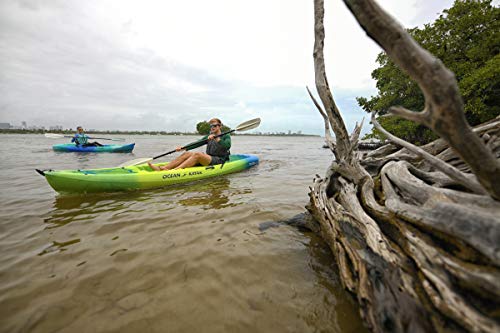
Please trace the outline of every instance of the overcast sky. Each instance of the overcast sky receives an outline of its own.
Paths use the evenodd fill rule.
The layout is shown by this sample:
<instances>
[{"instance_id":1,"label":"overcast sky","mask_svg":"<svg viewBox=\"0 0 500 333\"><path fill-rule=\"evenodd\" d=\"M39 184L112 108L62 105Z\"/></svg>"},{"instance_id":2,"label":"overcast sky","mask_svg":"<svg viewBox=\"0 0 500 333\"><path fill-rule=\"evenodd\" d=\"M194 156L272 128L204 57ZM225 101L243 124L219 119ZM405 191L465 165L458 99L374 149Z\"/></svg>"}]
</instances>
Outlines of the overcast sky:
<instances>
[{"instance_id":1,"label":"overcast sky","mask_svg":"<svg viewBox=\"0 0 500 333\"><path fill-rule=\"evenodd\" d=\"M313 0L109 0L0 0L0 121L20 125L21 121L40 126L61 125L66 128L74 128L78 125L93 129L193 131L197 122L219 116L229 127L255 117L263 118L259 131L300 131L313 134L323 134L323 120L308 97L305 85L314 90L313 43ZM325 59L329 83L349 129L365 115L356 104L355 97L375 95L374 82L369 74L376 68L375 58L381 49L364 34L341 0L327 0L325 18ZM410 28L434 21L442 10L451 6L454 0L379 0L380 4L406 27ZM365 119L365 132L370 127Z\"/></svg>"}]
</instances>

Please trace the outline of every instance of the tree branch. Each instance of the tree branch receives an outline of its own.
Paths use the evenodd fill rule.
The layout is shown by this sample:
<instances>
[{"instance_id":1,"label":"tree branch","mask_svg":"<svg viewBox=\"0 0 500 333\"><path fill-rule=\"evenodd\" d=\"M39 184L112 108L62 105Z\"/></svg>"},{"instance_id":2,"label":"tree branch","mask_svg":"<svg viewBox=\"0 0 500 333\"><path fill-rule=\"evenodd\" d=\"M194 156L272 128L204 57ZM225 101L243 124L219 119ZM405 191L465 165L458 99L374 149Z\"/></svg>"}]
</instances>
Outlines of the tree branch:
<instances>
[{"instance_id":1,"label":"tree branch","mask_svg":"<svg viewBox=\"0 0 500 333\"><path fill-rule=\"evenodd\" d=\"M323 50L325 33L323 24L324 12L324 0L314 0L315 26L315 40L314 47L315 81L317 90L330 121L336 138L336 144L339 156L342 157L346 157L349 153L350 142L348 133L339 111L335 103L328 84L325 67Z\"/></svg>"},{"instance_id":2,"label":"tree branch","mask_svg":"<svg viewBox=\"0 0 500 333\"><path fill-rule=\"evenodd\" d=\"M393 135L387 131L379 124L375 118L375 113L372 113L372 119L371 121L375 128L378 130L391 141L424 158L430 165L444 173L454 180L475 193L483 194L487 194L483 187L477 182L469 178L464 174L450 165L430 154L421 148L411 144Z\"/></svg>"},{"instance_id":3,"label":"tree branch","mask_svg":"<svg viewBox=\"0 0 500 333\"><path fill-rule=\"evenodd\" d=\"M331 135L329 123L329 119L327 115L323 110L312 94L308 87L306 85L306 88L310 97L317 108L319 112L322 116L324 120L325 132L325 141L328 146L330 149L335 155L338 160L339 157L336 151L335 147L335 143Z\"/></svg>"}]
</instances>

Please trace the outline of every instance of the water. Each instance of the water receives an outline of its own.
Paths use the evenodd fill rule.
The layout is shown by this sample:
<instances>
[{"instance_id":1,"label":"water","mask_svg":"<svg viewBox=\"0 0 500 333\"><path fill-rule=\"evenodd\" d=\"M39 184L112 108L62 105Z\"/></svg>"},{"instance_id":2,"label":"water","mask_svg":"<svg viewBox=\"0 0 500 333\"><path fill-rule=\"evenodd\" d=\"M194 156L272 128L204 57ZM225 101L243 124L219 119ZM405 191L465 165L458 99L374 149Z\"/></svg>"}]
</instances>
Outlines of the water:
<instances>
[{"instance_id":1,"label":"water","mask_svg":"<svg viewBox=\"0 0 500 333\"><path fill-rule=\"evenodd\" d=\"M318 137L264 137L234 136L232 153L248 153L259 155L260 165L244 172L169 188L123 193L74 196L59 196L34 169L78 169L114 166L139 157L152 157L199 138L184 136L144 136L126 137L126 142L136 142L134 153L122 154L55 153L50 145L65 142L36 135L0 135L1 162L0 195L0 332L325 332L364 332L356 303L340 284L329 249L316 235L279 223L271 223L275 227L264 229L269 222L286 220L304 211L309 186L316 172L323 175L331 159L331 152L322 148L323 140Z\"/></svg>"}]
</instances>

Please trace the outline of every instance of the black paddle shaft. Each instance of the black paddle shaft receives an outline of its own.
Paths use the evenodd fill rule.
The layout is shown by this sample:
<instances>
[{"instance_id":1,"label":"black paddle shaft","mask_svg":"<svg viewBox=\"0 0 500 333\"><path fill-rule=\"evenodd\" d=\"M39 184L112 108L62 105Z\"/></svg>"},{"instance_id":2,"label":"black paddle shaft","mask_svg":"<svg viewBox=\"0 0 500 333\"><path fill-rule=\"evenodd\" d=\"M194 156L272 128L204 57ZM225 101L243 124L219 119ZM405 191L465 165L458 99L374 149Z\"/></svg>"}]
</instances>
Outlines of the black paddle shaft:
<instances>
[{"instance_id":1,"label":"black paddle shaft","mask_svg":"<svg viewBox=\"0 0 500 333\"><path fill-rule=\"evenodd\" d=\"M207 144L209 140L208 139L204 139L203 141L196 142L183 147L180 149L187 149L196 145L199 145L201 142L203 146L204 145ZM153 157L153 160L159 158L176 152L178 150L173 150L166 153ZM214 139L236 131L236 129L235 129L228 131L215 136Z\"/></svg>"},{"instance_id":2,"label":"black paddle shaft","mask_svg":"<svg viewBox=\"0 0 500 333\"><path fill-rule=\"evenodd\" d=\"M109 138L93 137L87 136L89 140L90 139L98 139L103 140L120 141L124 141L124 139L118 138ZM74 138L74 136L62 135L62 137L69 138Z\"/></svg>"}]
</instances>

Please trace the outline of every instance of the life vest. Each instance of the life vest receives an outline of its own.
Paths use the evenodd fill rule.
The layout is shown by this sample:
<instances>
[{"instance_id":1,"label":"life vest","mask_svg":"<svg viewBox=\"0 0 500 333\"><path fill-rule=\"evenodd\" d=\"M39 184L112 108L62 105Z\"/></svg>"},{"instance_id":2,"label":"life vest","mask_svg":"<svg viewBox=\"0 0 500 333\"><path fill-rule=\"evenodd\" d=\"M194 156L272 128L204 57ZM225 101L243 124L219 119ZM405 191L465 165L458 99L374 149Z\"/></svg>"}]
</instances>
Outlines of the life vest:
<instances>
[{"instance_id":1,"label":"life vest","mask_svg":"<svg viewBox=\"0 0 500 333\"><path fill-rule=\"evenodd\" d=\"M223 146L218 142L215 140L211 140L207 142L206 154L213 156L217 156L223 158L225 161L229 159L230 151Z\"/></svg>"},{"instance_id":2,"label":"life vest","mask_svg":"<svg viewBox=\"0 0 500 333\"><path fill-rule=\"evenodd\" d=\"M74 141L76 145L83 145L88 143L88 136L86 134L82 134L76 133L72 140L73 143Z\"/></svg>"}]
</instances>

